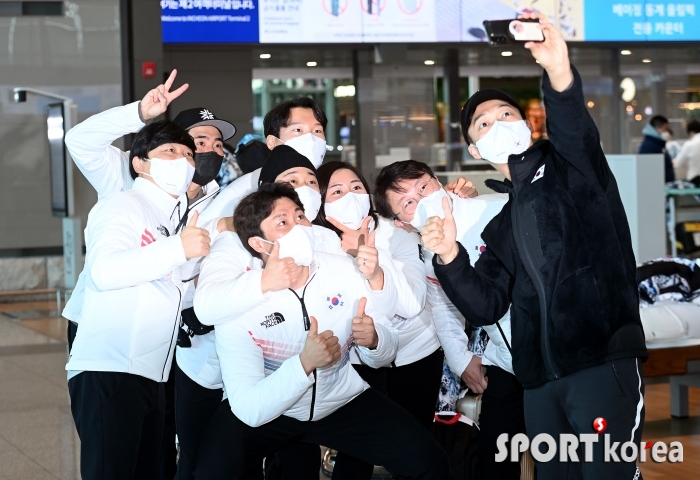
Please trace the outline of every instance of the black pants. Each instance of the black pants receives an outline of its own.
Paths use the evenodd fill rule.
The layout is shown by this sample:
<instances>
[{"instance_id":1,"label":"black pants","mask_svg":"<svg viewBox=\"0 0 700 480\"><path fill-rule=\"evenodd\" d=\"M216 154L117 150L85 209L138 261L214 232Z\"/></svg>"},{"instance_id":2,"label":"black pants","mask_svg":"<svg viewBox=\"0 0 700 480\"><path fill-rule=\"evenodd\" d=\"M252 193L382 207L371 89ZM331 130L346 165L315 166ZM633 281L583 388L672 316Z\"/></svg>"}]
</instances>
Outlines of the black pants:
<instances>
[{"instance_id":1,"label":"black pants","mask_svg":"<svg viewBox=\"0 0 700 480\"><path fill-rule=\"evenodd\" d=\"M525 433L525 425L523 399L524 395L523 388L514 375L498 367L490 365L486 367L486 375L488 379L488 387L483 394L481 410L479 421L480 432L479 447L482 480L520 480L520 462L495 462L495 456L498 451L497 446L497 439L501 434L507 433L511 439L515 434Z\"/></svg>"},{"instance_id":2,"label":"black pants","mask_svg":"<svg viewBox=\"0 0 700 480\"><path fill-rule=\"evenodd\" d=\"M164 401L163 384L140 376L126 373L85 371L70 379L68 384L72 413L81 442L81 476L83 480L119 480L134 479L152 480L158 477L164 418Z\"/></svg>"},{"instance_id":3,"label":"black pants","mask_svg":"<svg viewBox=\"0 0 700 480\"><path fill-rule=\"evenodd\" d=\"M199 449L201 438L210 420L216 411L223 398L223 389L208 389L201 386L188 377L179 367L175 366L174 376L175 380L174 406L180 452L176 478L180 480L190 480L194 478L194 469Z\"/></svg>"},{"instance_id":4,"label":"black pants","mask_svg":"<svg viewBox=\"0 0 700 480\"><path fill-rule=\"evenodd\" d=\"M530 439L541 433L548 433L559 443L559 434L566 433L577 435L596 433L592 422L600 416L607 421L607 428L600 436L600 440L593 444L593 462L584 462L582 446L577 450L579 462L560 462L558 454L552 461L544 463L535 461L539 479L582 479L609 480L634 479L637 462L604 462L604 435L610 435L610 443L634 441L638 447L641 439L644 417L643 393L644 385L641 376L641 365L637 358L627 358L604 363L549 382L535 389L525 390L524 401L527 434ZM540 451L546 451L546 443Z\"/></svg>"},{"instance_id":5,"label":"black pants","mask_svg":"<svg viewBox=\"0 0 700 480\"><path fill-rule=\"evenodd\" d=\"M283 415L259 427L249 427L233 415L228 400L221 403L202 439L195 477L210 480L238 480L248 478L265 457L286 446L298 442L322 445L345 452L368 463L384 465L398 479L444 480L447 476L447 457L439 445L421 425L407 413L380 393L370 388L339 409L321 420L304 422Z\"/></svg>"},{"instance_id":6,"label":"black pants","mask_svg":"<svg viewBox=\"0 0 700 480\"><path fill-rule=\"evenodd\" d=\"M390 399L402 407L425 427L427 431L431 431L442 374L444 354L443 349L439 349L428 356L413 363L399 367L375 369L362 365L353 365L362 378L372 387L385 394ZM333 471L333 480L358 480L371 479L374 465L356 459L343 452L338 452Z\"/></svg>"},{"instance_id":7,"label":"black pants","mask_svg":"<svg viewBox=\"0 0 700 480\"><path fill-rule=\"evenodd\" d=\"M176 361L173 356L170 372L167 381L163 384L164 388L164 425L162 445L161 447L159 480L173 480L176 474L178 461L176 443L176 436L178 433L176 426L174 398L175 394L175 379Z\"/></svg>"}]
</instances>

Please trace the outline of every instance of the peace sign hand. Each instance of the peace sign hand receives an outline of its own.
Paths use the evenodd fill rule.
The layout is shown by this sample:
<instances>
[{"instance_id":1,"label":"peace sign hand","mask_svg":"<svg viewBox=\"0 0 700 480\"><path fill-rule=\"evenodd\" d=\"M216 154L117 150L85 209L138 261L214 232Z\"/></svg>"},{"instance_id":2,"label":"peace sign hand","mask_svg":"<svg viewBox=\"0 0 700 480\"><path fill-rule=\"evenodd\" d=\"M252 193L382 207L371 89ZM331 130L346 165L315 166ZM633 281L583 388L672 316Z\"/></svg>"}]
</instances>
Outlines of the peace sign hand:
<instances>
[{"instance_id":1,"label":"peace sign hand","mask_svg":"<svg viewBox=\"0 0 700 480\"><path fill-rule=\"evenodd\" d=\"M178 72L174 69L165 83L160 85L147 93L143 98L140 103L141 112L142 118L146 121L152 120L165 112L169 104L187 90L190 85L184 84L173 92L169 92Z\"/></svg>"}]
</instances>

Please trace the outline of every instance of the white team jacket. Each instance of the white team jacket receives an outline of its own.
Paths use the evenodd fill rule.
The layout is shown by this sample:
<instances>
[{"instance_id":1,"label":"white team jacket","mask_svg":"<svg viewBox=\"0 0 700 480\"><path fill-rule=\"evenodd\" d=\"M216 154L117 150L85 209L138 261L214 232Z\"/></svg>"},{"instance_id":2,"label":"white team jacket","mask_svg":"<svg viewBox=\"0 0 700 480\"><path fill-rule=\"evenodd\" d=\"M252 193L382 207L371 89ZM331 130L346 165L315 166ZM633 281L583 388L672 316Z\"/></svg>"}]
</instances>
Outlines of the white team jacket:
<instances>
[{"instance_id":1,"label":"white team jacket","mask_svg":"<svg viewBox=\"0 0 700 480\"><path fill-rule=\"evenodd\" d=\"M375 245L381 255L385 251L390 260L380 262L387 279L391 278L397 291L398 299L396 314L390 318L399 335L398 351L393 366L408 365L430 355L439 348L440 344L430 311L426 306L426 293L425 268L421 251L420 235L396 227L391 220L380 218L376 231ZM354 351L351 356L352 363L362 363L359 357Z\"/></svg>"},{"instance_id":2,"label":"white team jacket","mask_svg":"<svg viewBox=\"0 0 700 480\"><path fill-rule=\"evenodd\" d=\"M368 291L366 281L349 257L317 252L310 268L310 275L306 285L295 292L288 290L271 292L265 300L234 321L216 325L216 343L221 365L225 391L234 414L247 425L258 427L284 414L303 422L322 419L349 402L368 387L349 363L349 353L353 343L351 326L360 297L368 297L366 313L373 317L380 342L375 350L357 347L363 362L374 367L387 366L394 358L397 350L398 336L389 319L377 310L378 306ZM303 349L307 335L302 308L302 300L309 315L317 318L319 331L332 330L339 340L342 356L335 362L306 375L299 356Z\"/></svg>"},{"instance_id":3,"label":"white team jacket","mask_svg":"<svg viewBox=\"0 0 700 480\"><path fill-rule=\"evenodd\" d=\"M200 215L200 221L205 222L209 222L222 217L228 217L232 216L235 208L245 196L257 190L261 169L259 168L236 179L228 185L224 187L221 191L211 203L205 212Z\"/></svg>"},{"instance_id":4,"label":"white team jacket","mask_svg":"<svg viewBox=\"0 0 700 480\"><path fill-rule=\"evenodd\" d=\"M85 233L87 248L85 271L85 291L81 314L79 318L80 326L66 367L67 371L99 371L124 372L139 375L161 383L167 380L176 343L184 285L172 279L172 271L186 262L183 246L179 235L172 234L173 224L170 217L177 203L187 200L183 197L175 199L149 181L139 178L130 190L113 194L100 201L90 212Z\"/></svg>"},{"instance_id":5,"label":"white team jacket","mask_svg":"<svg viewBox=\"0 0 700 480\"><path fill-rule=\"evenodd\" d=\"M261 283L261 262L250 255L243 247L237 235L231 232L223 232L212 242L210 254L204 260L195 295L195 310L201 323L213 325L234 319L262 300ZM191 337L192 346L188 348L177 347L177 355L178 367L194 381L205 388L214 389L223 387L218 357L215 345L215 330L205 335ZM314 226L316 249L324 252L344 255L337 234L322 227ZM247 270L251 275L244 276ZM205 318L213 321L208 323ZM392 302L390 297L386 302Z\"/></svg>"},{"instance_id":6,"label":"white team jacket","mask_svg":"<svg viewBox=\"0 0 700 480\"><path fill-rule=\"evenodd\" d=\"M465 332L465 319L447 297L440 286L433 269L432 262L433 253L424 248L426 274L428 289L428 300L441 344L444 350L448 366L458 377L462 374L473 357L473 353L468 350L468 338ZM453 213L457 227L457 239L470 254L470 258L475 262L485 246L481 236L485 227L501 210L508 200L508 194L488 194L466 199L450 194L453 205ZM482 362L486 365L493 364L513 374L512 358L496 325L484 327L490 338ZM510 344L510 312L507 312L499 322Z\"/></svg>"},{"instance_id":7,"label":"white team jacket","mask_svg":"<svg viewBox=\"0 0 700 480\"><path fill-rule=\"evenodd\" d=\"M72 128L66 135L66 144L73 160L84 175L97 192L99 200L113 193L130 189L134 183L129 171L129 153L110 145L116 140L127 134L137 132L145 125L139 118L139 101L127 105L113 108L89 118ZM85 278L82 272L62 315L77 324L84 301ZM201 212L208 206L219 191L219 187L215 180L203 187L203 195L188 207ZM197 275L198 268L198 259L192 259L177 272L178 278L186 280ZM216 222L204 222L201 217L197 225L208 229L211 236L216 236ZM183 309L192 305L194 287L190 284L184 298ZM178 221L188 208L186 200L177 208Z\"/></svg>"}]
</instances>

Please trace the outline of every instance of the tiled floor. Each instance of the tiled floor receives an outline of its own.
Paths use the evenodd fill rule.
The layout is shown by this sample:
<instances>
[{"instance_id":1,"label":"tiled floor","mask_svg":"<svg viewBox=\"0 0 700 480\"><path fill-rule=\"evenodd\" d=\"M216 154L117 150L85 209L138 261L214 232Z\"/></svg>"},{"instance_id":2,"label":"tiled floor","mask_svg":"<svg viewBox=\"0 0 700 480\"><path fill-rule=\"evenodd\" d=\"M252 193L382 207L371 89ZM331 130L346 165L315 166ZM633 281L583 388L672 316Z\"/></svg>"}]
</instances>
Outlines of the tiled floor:
<instances>
[{"instance_id":1,"label":"tiled floor","mask_svg":"<svg viewBox=\"0 0 700 480\"><path fill-rule=\"evenodd\" d=\"M70 414L64 367L66 359L65 320L55 317L55 301L0 304L0 480L79 479L79 443ZM687 480L700 478L700 389L691 389L690 418L681 420L670 418L668 384L647 385L646 404L646 419L644 437L646 441L662 440L668 442L679 440L684 444L684 462L675 464L647 462L641 466L645 480L668 479Z\"/></svg>"}]
</instances>

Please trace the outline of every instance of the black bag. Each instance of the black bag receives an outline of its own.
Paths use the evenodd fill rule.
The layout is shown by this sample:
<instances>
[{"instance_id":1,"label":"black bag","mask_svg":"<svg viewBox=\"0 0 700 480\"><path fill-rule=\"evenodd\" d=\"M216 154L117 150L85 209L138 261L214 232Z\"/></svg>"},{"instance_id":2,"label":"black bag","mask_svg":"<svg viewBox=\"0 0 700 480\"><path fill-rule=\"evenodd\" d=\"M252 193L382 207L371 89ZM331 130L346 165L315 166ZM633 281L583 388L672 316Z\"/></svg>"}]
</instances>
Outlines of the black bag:
<instances>
[{"instance_id":1,"label":"black bag","mask_svg":"<svg viewBox=\"0 0 700 480\"><path fill-rule=\"evenodd\" d=\"M479 430L476 424L465 423L466 418L461 413L455 414L436 414L433 426L433 436L448 454L450 470L449 480L480 480L479 442Z\"/></svg>"},{"instance_id":2,"label":"black bag","mask_svg":"<svg viewBox=\"0 0 700 480\"><path fill-rule=\"evenodd\" d=\"M193 307L185 309L181 311L182 323L188 327L188 333L190 337L197 335L204 335L214 330L214 326L207 326L202 324L198 319L195 312Z\"/></svg>"}]
</instances>

